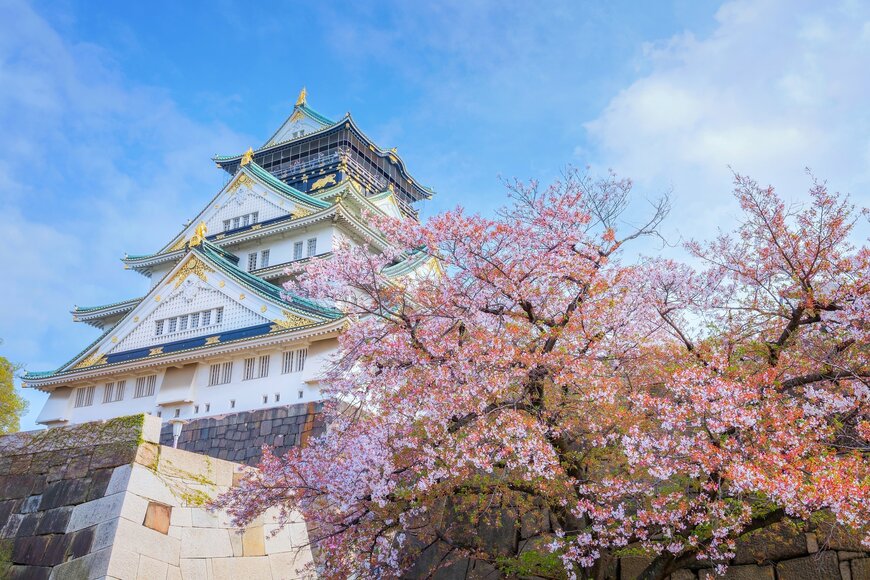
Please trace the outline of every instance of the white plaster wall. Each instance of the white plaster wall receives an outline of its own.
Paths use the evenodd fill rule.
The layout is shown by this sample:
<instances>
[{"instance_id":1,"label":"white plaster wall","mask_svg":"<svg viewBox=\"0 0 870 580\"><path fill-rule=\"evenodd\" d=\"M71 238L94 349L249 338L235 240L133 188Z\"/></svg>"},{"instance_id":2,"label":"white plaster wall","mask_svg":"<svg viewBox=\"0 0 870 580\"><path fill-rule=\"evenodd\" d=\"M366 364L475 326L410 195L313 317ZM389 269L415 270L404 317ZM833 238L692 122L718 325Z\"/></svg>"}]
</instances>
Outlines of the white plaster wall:
<instances>
[{"instance_id":1,"label":"white plaster wall","mask_svg":"<svg viewBox=\"0 0 870 580\"><path fill-rule=\"evenodd\" d=\"M258 252L258 268L261 267L260 258L260 251L270 249L270 265L292 261L294 244L298 242L303 242L303 258L307 256L307 244L309 239L317 238L316 254L321 254L331 251L333 247L333 232L335 228L330 224L322 223L314 226L296 229L281 235L277 235L227 247L228 250L239 257L238 267L247 271L249 253Z\"/></svg>"}]
</instances>

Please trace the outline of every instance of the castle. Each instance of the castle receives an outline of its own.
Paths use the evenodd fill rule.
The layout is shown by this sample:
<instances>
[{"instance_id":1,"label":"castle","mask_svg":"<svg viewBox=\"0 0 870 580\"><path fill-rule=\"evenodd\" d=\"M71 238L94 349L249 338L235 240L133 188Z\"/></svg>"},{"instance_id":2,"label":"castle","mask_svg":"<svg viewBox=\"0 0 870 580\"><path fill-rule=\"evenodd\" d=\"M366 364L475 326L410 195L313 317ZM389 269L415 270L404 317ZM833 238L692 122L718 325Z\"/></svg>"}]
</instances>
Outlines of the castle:
<instances>
[{"instance_id":1,"label":"castle","mask_svg":"<svg viewBox=\"0 0 870 580\"><path fill-rule=\"evenodd\" d=\"M430 198L433 191L416 183L395 151L379 148L359 129L349 114L336 122L310 108L303 88L289 117L261 147L239 155L214 157L217 166L232 177L185 228L153 254L124 256L124 267L147 277L150 285L143 296L106 305L74 308L73 319L99 328L103 334L60 368L49 372L28 372L23 378L24 385L50 394L36 421L54 427L143 413L181 422L316 402L320 399L319 377L345 322L340 312L284 292L281 285L289 279L288 268L310 260L328 259L337 243L364 244L383 250L390 242L368 224L365 216L374 213L402 219L416 219L415 203ZM426 257L410 255L393 266L396 277L428 265Z\"/></svg>"}]
</instances>

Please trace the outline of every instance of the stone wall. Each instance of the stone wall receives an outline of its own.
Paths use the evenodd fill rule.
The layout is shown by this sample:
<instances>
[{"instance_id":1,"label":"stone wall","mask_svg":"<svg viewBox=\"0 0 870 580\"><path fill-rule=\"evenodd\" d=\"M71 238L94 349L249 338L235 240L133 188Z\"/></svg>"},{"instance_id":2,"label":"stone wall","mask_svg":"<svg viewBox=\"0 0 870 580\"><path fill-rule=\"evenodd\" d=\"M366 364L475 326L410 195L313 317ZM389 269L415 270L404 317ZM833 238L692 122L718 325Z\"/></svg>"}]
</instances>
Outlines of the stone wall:
<instances>
[{"instance_id":1,"label":"stone wall","mask_svg":"<svg viewBox=\"0 0 870 580\"><path fill-rule=\"evenodd\" d=\"M322 403L307 403L192 420L184 425L178 443L178 448L220 459L256 466L261 456L261 449L264 444L274 447L277 453L282 454L295 446L306 444L308 439L323 432ZM162 429L160 442L164 445L173 446L172 425L166 424Z\"/></svg>"},{"instance_id":2,"label":"stone wall","mask_svg":"<svg viewBox=\"0 0 870 580\"><path fill-rule=\"evenodd\" d=\"M149 580L212 579L296 579L314 577L303 569L313 561L305 525L299 518L280 526L276 510L270 510L242 531L235 530L226 514L209 512L203 505L209 498L230 488L246 466L159 445L160 419L140 416L101 423L92 423L0 438L0 540L5 550L0 558L0 578Z\"/></svg>"}]
</instances>

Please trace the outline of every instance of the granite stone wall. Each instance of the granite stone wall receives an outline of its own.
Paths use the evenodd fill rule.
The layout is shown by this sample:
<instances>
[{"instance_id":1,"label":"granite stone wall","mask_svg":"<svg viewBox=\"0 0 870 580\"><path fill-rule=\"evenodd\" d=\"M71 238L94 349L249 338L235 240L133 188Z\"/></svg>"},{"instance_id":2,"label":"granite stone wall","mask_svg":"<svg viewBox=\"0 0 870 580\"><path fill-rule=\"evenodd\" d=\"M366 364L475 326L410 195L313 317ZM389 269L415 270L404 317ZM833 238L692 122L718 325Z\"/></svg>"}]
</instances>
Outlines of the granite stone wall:
<instances>
[{"instance_id":1,"label":"granite stone wall","mask_svg":"<svg viewBox=\"0 0 870 580\"><path fill-rule=\"evenodd\" d=\"M68 428L10 435L0 439L0 578L45 579L50 578L81 578L81 570L110 545L107 529L98 522L85 522L81 517L88 505L102 504L106 497L116 492L112 486L117 467L133 463L143 434L144 417L140 415ZM157 438L157 429L153 428L152 437Z\"/></svg>"},{"instance_id":2,"label":"granite stone wall","mask_svg":"<svg viewBox=\"0 0 870 580\"><path fill-rule=\"evenodd\" d=\"M220 459L256 466L261 457L261 449L264 444L274 447L278 454L286 453L292 447L306 444L309 438L323 433L322 403L307 403L274 408L209 417L190 421L184 425L178 443L178 448ZM173 445L172 426L166 423L161 430L161 444L168 446Z\"/></svg>"}]
</instances>

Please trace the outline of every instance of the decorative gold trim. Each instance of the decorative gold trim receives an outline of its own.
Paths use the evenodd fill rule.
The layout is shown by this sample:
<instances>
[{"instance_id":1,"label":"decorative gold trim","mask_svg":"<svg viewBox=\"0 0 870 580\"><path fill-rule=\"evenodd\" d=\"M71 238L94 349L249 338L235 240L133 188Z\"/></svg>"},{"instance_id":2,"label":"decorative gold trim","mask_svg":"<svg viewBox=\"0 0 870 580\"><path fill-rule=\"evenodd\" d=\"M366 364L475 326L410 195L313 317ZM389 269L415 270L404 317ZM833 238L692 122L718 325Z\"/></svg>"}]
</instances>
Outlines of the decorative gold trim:
<instances>
[{"instance_id":1,"label":"decorative gold trim","mask_svg":"<svg viewBox=\"0 0 870 580\"><path fill-rule=\"evenodd\" d=\"M156 302L160 302L161 301L161 297L159 294L155 296L155 300Z\"/></svg>"},{"instance_id":2,"label":"decorative gold trim","mask_svg":"<svg viewBox=\"0 0 870 580\"><path fill-rule=\"evenodd\" d=\"M307 89L303 86L298 96L295 106L303 106L307 104Z\"/></svg>"},{"instance_id":3,"label":"decorative gold trim","mask_svg":"<svg viewBox=\"0 0 870 580\"><path fill-rule=\"evenodd\" d=\"M214 336L206 338L204 345L208 345L217 344L220 342L220 336Z\"/></svg>"},{"instance_id":4,"label":"decorative gold trim","mask_svg":"<svg viewBox=\"0 0 870 580\"><path fill-rule=\"evenodd\" d=\"M320 178L313 183L309 191L315 191L322 188L332 185L336 185L336 174L333 173L325 177Z\"/></svg>"},{"instance_id":5,"label":"decorative gold trim","mask_svg":"<svg viewBox=\"0 0 870 580\"><path fill-rule=\"evenodd\" d=\"M262 228L262 224L258 223L251 225L251 230L258 230Z\"/></svg>"},{"instance_id":6,"label":"decorative gold trim","mask_svg":"<svg viewBox=\"0 0 870 580\"><path fill-rule=\"evenodd\" d=\"M191 237L189 243L190 247L194 247L199 245L205 240L207 232L207 227L205 222L201 221L196 227L194 233Z\"/></svg>"},{"instance_id":7,"label":"decorative gold trim","mask_svg":"<svg viewBox=\"0 0 870 580\"><path fill-rule=\"evenodd\" d=\"M176 289L186 280L189 275L194 274L203 282L207 282L207 278L206 273L214 272L214 270L208 266L195 256L193 256L187 264L177 272L169 282L170 283L174 283L174 288Z\"/></svg>"},{"instance_id":8,"label":"decorative gold trim","mask_svg":"<svg viewBox=\"0 0 870 580\"><path fill-rule=\"evenodd\" d=\"M270 333L279 330L295 328L306 326L313 324L313 321L306 319L287 310L282 310L282 313L285 319L276 319L272 321L274 323L270 329Z\"/></svg>"},{"instance_id":9,"label":"decorative gold trim","mask_svg":"<svg viewBox=\"0 0 870 580\"><path fill-rule=\"evenodd\" d=\"M148 357L163 354L163 347L161 346L162 347L150 348Z\"/></svg>"},{"instance_id":10,"label":"decorative gold trim","mask_svg":"<svg viewBox=\"0 0 870 580\"><path fill-rule=\"evenodd\" d=\"M244 300L246 297L244 293L242 293L241 295L240 293L239 300Z\"/></svg>"},{"instance_id":11,"label":"decorative gold trim","mask_svg":"<svg viewBox=\"0 0 870 580\"><path fill-rule=\"evenodd\" d=\"M250 146L249 148L243 155L240 162L240 166L244 166L251 162L254 154L253 150Z\"/></svg>"},{"instance_id":12,"label":"decorative gold trim","mask_svg":"<svg viewBox=\"0 0 870 580\"><path fill-rule=\"evenodd\" d=\"M266 305L262 305L260 310L263 314L264 313L267 311L267 307Z\"/></svg>"},{"instance_id":13,"label":"decorative gold trim","mask_svg":"<svg viewBox=\"0 0 870 580\"><path fill-rule=\"evenodd\" d=\"M90 356L76 365L73 369L78 369L85 368L98 365L106 364L106 356L96 352Z\"/></svg>"}]
</instances>

